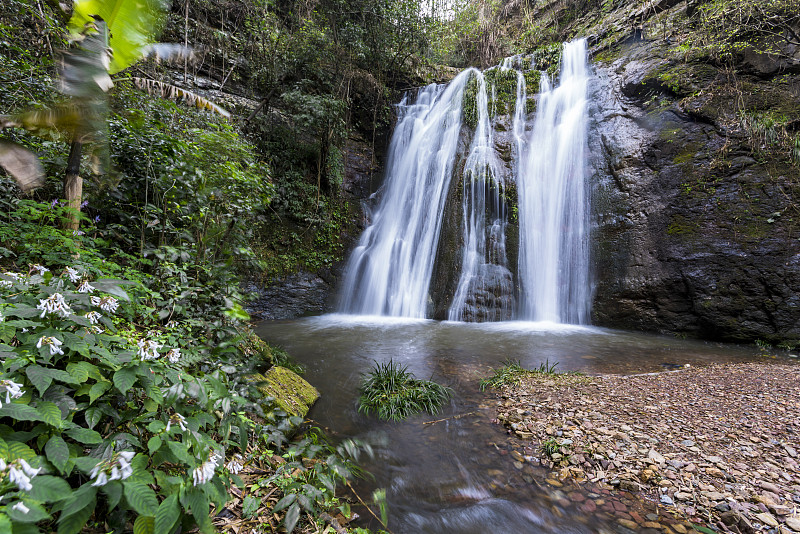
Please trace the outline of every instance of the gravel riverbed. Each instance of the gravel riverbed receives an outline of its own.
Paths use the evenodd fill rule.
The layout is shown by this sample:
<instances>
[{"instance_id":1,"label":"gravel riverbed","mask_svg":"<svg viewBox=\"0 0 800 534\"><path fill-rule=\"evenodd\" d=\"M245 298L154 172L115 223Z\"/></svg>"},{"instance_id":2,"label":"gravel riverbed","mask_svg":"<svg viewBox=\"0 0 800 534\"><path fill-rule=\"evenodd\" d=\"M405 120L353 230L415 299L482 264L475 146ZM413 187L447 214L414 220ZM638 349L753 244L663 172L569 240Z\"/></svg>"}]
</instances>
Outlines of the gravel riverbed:
<instances>
[{"instance_id":1,"label":"gravel riverbed","mask_svg":"<svg viewBox=\"0 0 800 534\"><path fill-rule=\"evenodd\" d=\"M547 467L546 483L561 490L572 484L585 489L568 493L587 512L608 508L620 525L635 531L686 532L692 523L721 532L791 534L800 532L800 364L759 362L683 368L675 371L634 376L606 375L596 376L531 374L523 377L519 385L505 387L497 392L497 424L502 424L521 441L515 460ZM655 506L659 517L614 508L614 495L633 495ZM662 521L664 512L675 521Z\"/></svg>"}]
</instances>

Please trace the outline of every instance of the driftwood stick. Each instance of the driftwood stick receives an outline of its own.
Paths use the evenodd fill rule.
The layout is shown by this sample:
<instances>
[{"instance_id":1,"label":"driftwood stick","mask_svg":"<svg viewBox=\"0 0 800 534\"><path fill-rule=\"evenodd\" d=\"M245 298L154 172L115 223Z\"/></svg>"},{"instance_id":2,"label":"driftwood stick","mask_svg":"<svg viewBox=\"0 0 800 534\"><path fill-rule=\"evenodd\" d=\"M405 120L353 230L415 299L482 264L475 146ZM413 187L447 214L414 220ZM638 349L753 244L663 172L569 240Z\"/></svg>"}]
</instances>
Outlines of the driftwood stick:
<instances>
[{"instance_id":1,"label":"driftwood stick","mask_svg":"<svg viewBox=\"0 0 800 534\"><path fill-rule=\"evenodd\" d=\"M421 423L424 425L432 425L441 422L453 419L454 420L456 420L470 415L474 415L476 413L474 412L467 412L469 413L455 415L453 416L437 420L425 422Z\"/></svg>"}]
</instances>

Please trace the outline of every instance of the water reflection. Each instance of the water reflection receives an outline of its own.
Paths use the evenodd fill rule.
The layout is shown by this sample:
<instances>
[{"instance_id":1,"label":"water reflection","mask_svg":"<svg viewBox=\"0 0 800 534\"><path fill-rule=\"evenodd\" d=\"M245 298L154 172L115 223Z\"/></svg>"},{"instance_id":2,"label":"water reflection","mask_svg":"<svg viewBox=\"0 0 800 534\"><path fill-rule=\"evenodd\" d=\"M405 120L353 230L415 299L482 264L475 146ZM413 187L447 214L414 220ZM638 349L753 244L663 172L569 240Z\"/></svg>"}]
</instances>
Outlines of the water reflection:
<instances>
[{"instance_id":1,"label":"water reflection","mask_svg":"<svg viewBox=\"0 0 800 534\"><path fill-rule=\"evenodd\" d=\"M558 364L557 370L575 370L591 374L654 372L685 365L748 360L756 354L752 348L698 342L597 328L546 323L514 322L475 324L389 318L331 315L294 320L262 323L257 332L268 341L280 345L308 369L306 377L323 394L309 416L337 436L365 438L380 435L376 459L364 466L376 479L358 486L367 496L374 487L386 487L390 509L390 529L396 533L542 532L549 533L615 531L596 517L581 514L536 485L533 468L509 460L506 436L488 420L494 416L493 401L478 391L478 380L508 359L518 360L529 369L545 363ZM419 378L432 379L453 388L456 394L438 416L419 416L402 423L385 423L357 412L357 390L363 374L376 362L392 360L404 364Z\"/></svg>"}]
</instances>

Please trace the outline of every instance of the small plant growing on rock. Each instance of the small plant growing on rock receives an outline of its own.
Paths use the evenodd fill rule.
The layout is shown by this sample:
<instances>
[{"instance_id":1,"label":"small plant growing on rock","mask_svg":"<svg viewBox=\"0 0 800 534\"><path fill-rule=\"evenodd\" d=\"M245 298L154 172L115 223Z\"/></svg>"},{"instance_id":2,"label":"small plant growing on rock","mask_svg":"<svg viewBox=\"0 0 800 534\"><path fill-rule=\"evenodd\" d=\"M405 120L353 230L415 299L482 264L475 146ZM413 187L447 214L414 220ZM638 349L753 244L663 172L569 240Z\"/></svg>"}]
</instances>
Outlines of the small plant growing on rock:
<instances>
[{"instance_id":1,"label":"small plant growing on rock","mask_svg":"<svg viewBox=\"0 0 800 534\"><path fill-rule=\"evenodd\" d=\"M535 369L531 370L523 368L519 360L514 360L508 359L501 368L492 370L492 376L480 380L480 388L482 392L488 387L497 389L503 386L512 386L519 385L523 377L534 374L549 375L554 375L558 373L555 370L559 362L551 363L547 360Z\"/></svg>"},{"instance_id":2,"label":"small plant growing on rock","mask_svg":"<svg viewBox=\"0 0 800 534\"><path fill-rule=\"evenodd\" d=\"M360 388L359 411L368 414L374 411L380 419L398 421L421 412L426 412L432 415L436 414L446 400L450 398L452 390L435 382L416 379L412 373L408 372L407 367L397 364L391 360L387 363L375 363L375 368L365 376Z\"/></svg>"}]
</instances>

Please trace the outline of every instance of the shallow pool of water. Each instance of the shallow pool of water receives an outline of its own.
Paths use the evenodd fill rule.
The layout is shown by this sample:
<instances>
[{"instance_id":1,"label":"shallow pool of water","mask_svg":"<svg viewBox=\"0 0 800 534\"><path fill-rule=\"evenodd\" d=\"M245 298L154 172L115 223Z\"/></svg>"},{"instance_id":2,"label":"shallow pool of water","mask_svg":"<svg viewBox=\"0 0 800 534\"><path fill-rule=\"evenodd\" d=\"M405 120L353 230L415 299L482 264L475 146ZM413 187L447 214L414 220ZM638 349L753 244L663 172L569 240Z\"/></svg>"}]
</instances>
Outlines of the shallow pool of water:
<instances>
[{"instance_id":1,"label":"shallow pool of water","mask_svg":"<svg viewBox=\"0 0 800 534\"><path fill-rule=\"evenodd\" d=\"M508 456L508 441L502 429L489 422L494 416L493 394L479 392L479 380L507 360L519 360L525 368L535 368L545 363L557 364L557 371L580 371L588 374L657 372L681 366L752 360L757 354L756 348L694 341L589 327L523 322L484 323L480 324L339 315L329 315L286 321L261 322L257 331L263 338L286 349L296 361L308 368L305 378L319 389L321 397L308 416L337 438L361 438L376 444L376 457L362 466L376 478L356 485L360 494L367 497L374 487L386 488L389 507L389 529L395 533L483 533L487 532L566 533L613 532L617 527L596 516L586 515L554 498L550 491L539 487L529 466L520 469ZM385 423L359 413L357 401L361 374L369 371L375 362L391 361L405 365L417 378L431 379L454 389L454 396L440 414L418 416L401 423Z\"/></svg>"}]
</instances>

